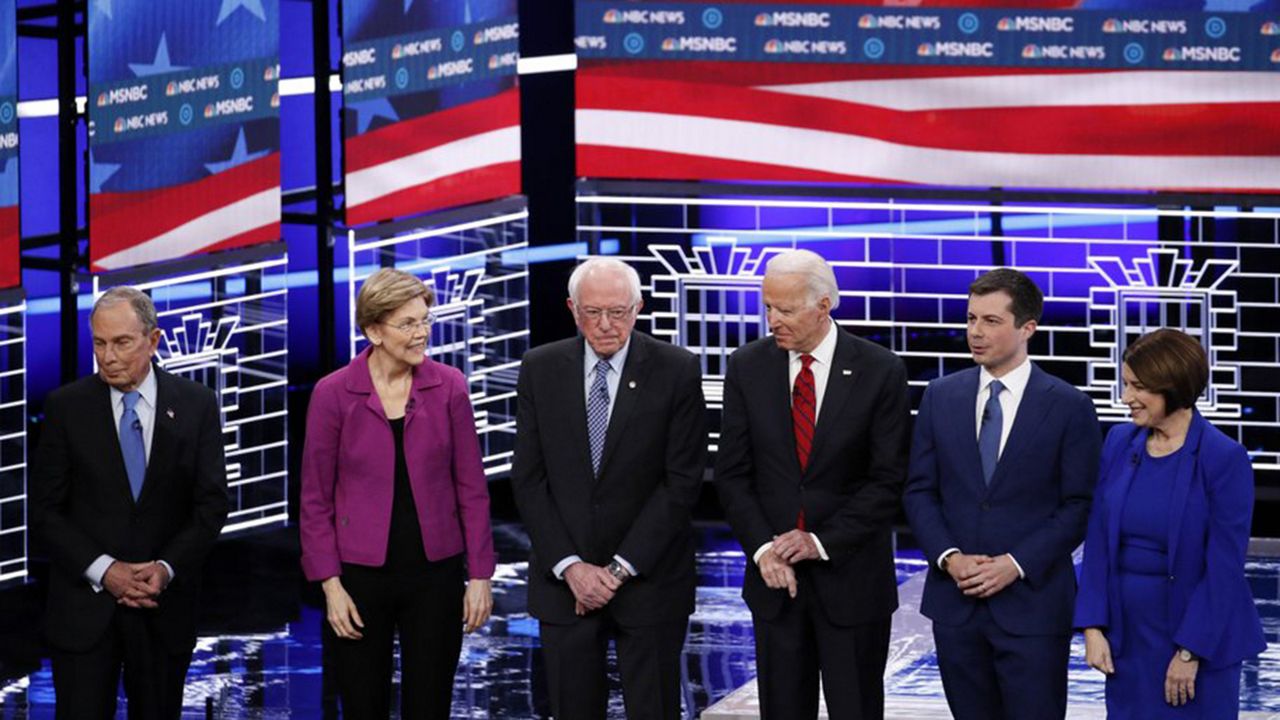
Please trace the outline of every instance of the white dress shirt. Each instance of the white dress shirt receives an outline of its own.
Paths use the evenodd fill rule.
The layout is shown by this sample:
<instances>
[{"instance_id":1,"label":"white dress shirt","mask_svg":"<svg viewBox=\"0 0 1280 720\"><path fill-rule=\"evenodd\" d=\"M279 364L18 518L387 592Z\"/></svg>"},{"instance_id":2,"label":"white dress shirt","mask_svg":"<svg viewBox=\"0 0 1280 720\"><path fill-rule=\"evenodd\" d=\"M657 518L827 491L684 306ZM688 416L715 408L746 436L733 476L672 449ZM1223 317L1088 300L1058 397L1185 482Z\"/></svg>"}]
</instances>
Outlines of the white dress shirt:
<instances>
[{"instance_id":1,"label":"white dress shirt","mask_svg":"<svg viewBox=\"0 0 1280 720\"><path fill-rule=\"evenodd\" d=\"M149 464L154 433L157 402L157 384L155 374L149 366L147 374L137 389L141 396L134 409L142 428L145 456ZM96 592L101 591L103 577L115 558L107 554L102 554L86 569L84 576ZM109 390L114 424L118 438L120 422L124 412L124 393L113 387ZM160 560L167 570L172 581L174 573L172 568L166 561Z\"/></svg>"},{"instance_id":2,"label":"white dress shirt","mask_svg":"<svg viewBox=\"0 0 1280 720\"><path fill-rule=\"evenodd\" d=\"M837 328L834 320L830 320L828 332L816 347L809 354L814 358L809 367L814 376L815 394L815 403L814 424L816 428L823 404L825 393L832 367L837 338ZM789 388L794 389L796 380L803 367L802 352L789 351ZM816 546L822 560L827 561L829 557L817 535L811 532L809 534ZM758 564L760 557L774 545L771 540L760 546L753 555L753 561Z\"/></svg>"},{"instance_id":3,"label":"white dress shirt","mask_svg":"<svg viewBox=\"0 0 1280 720\"><path fill-rule=\"evenodd\" d=\"M1002 413L1002 425L997 459L1002 456L1030 377L1032 365L1029 358L1024 358L1023 362L1000 378L996 378L984 367L980 367L979 388L975 402L975 415L977 431L975 442L980 435L982 420L985 406L991 394L991 383L998 379L1004 388L998 399ZM960 552L960 548L948 548L939 557L937 562L940 569L946 557L956 552ZM1009 556L1018 571L1020 577L1025 578L1025 573L1014 557L1010 553Z\"/></svg>"},{"instance_id":4,"label":"white dress shirt","mask_svg":"<svg viewBox=\"0 0 1280 720\"><path fill-rule=\"evenodd\" d=\"M630 345L629 338L623 347L606 360L610 368L606 380L609 398L608 417L611 420L617 394ZM591 388L594 382L598 362L602 359L584 339L584 388L587 406L589 407ZM574 554L563 558L553 566L552 571L556 579L562 579L563 573L570 565L583 561L579 555ZM635 569L627 560L615 554L613 558L633 576L638 574Z\"/></svg>"}]
</instances>

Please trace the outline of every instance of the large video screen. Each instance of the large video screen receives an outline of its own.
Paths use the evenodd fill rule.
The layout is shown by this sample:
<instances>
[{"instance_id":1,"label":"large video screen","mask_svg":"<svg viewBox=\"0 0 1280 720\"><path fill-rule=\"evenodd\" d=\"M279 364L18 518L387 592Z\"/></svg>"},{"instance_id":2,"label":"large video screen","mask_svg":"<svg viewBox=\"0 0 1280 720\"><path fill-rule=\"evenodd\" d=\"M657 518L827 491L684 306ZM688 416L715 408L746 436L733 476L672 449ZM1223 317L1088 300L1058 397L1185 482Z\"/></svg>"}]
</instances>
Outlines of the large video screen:
<instances>
[{"instance_id":1,"label":"large video screen","mask_svg":"<svg viewBox=\"0 0 1280 720\"><path fill-rule=\"evenodd\" d=\"M15 0L0 0L0 288L16 285L20 283L19 246L20 235L19 212L19 142L17 116L17 69Z\"/></svg>"},{"instance_id":2,"label":"large video screen","mask_svg":"<svg viewBox=\"0 0 1280 720\"><path fill-rule=\"evenodd\" d=\"M280 238L279 0L188 0L164 2L114 0L88 3L89 105L89 251L93 271L113 270L206 252L272 241Z\"/></svg>"},{"instance_id":3,"label":"large video screen","mask_svg":"<svg viewBox=\"0 0 1280 720\"><path fill-rule=\"evenodd\" d=\"M1033 2L793 3L588 1L577 3L577 170L581 177L897 183L940 186L1280 192L1280 2L1156 2L1152 0L1071 0Z\"/></svg>"},{"instance_id":4,"label":"large video screen","mask_svg":"<svg viewBox=\"0 0 1280 720\"><path fill-rule=\"evenodd\" d=\"M466 3L416 0L343 0L343 114L346 222L351 226L507 196L520 192L519 100L516 76L519 36L516 0L470 0Z\"/></svg>"}]
</instances>

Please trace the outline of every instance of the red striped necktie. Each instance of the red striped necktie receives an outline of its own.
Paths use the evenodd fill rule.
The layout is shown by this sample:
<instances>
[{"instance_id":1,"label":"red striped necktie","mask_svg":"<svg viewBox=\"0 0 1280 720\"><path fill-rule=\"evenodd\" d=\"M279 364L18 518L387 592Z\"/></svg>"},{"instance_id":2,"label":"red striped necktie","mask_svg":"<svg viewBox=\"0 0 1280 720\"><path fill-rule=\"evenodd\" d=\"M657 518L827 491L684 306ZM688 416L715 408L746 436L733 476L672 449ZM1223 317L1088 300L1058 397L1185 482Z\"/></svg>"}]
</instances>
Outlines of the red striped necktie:
<instances>
[{"instance_id":1,"label":"red striped necktie","mask_svg":"<svg viewBox=\"0 0 1280 720\"><path fill-rule=\"evenodd\" d=\"M801 354L802 367L796 378L792 391L792 417L797 455L802 473L806 470L809 462L815 428L816 406L816 390L814 374L811 368L814 358L811 354ZM797 519L797 527L804 531L804 513L802 508Z\"/></svg>"}]
</instances>

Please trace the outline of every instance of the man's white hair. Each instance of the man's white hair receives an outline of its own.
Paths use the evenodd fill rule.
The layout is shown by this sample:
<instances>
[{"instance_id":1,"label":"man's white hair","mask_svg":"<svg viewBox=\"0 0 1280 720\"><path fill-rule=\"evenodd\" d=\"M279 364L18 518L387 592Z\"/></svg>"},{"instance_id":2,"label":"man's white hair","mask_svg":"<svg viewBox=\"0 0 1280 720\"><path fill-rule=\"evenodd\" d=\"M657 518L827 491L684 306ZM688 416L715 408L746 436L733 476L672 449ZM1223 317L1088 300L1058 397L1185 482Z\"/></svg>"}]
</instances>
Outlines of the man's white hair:
<instances>
[{"instance_id":1,"label":"man's white hair","mask_svg":"<svg viewBox=\"0 0 1280 720\"><path fill-rule=\"evenodd\" d=\"M809 302L816 305L823 296L829 298L832 310L836 309L840 302L838 287L833 270L823 257L814 252L803 249L793 249L774 255L766 264L766 275L797 274L805 276L809 291Z\"/></svg>"},{"instance_id":2,"label":"man's white hair","mask_svg":"<svg viewBox=\"0 0 1280 720\"><path fill-rule=\"evenodd\" d=\"M591 257L577 266L572 273L568 282L568 292L576 307L578 303L578 291L582 282L590 276L604 273L621 275L627 282L631 292L632 304L639 303L641 299L641 283L637 271L629 265L617 259L604 257Z\"/></svg>"}]
</instances>

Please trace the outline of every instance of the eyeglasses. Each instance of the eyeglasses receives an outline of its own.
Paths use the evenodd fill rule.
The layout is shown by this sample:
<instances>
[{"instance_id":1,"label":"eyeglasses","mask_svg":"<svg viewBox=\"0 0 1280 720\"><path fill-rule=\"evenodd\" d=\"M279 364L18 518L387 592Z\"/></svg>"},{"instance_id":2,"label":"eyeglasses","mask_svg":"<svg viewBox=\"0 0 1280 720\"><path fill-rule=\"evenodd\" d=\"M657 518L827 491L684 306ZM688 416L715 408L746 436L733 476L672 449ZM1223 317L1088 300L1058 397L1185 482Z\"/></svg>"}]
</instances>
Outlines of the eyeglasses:
<instances>
[{"instance_id":1,"label":"eyeglasses","mask_svg":"<svg viewBox=\"0 0 1280 720\"><path fill-rule=\"evenodd\" d=\"M382 323L406 335L411 335L416 330L429 331L431 326L434 321L434 318L430 313L420 321L412 320L406 320L396 324Z\"/></svg>"},{"instance_id":2,"label":"eyeglasses","mask_svg":"<svg viewBox=\"0 0 1280 720\"><path fill-rule=\"evenodd\" d=\"M602 316L607 316L610 321L617 322L622 321L629 317L635 308L635 305L623 307L602 308L592 307L578 307L577 310L580 315L591 322L598 322Z\"/></svg>"}]
</instances>

